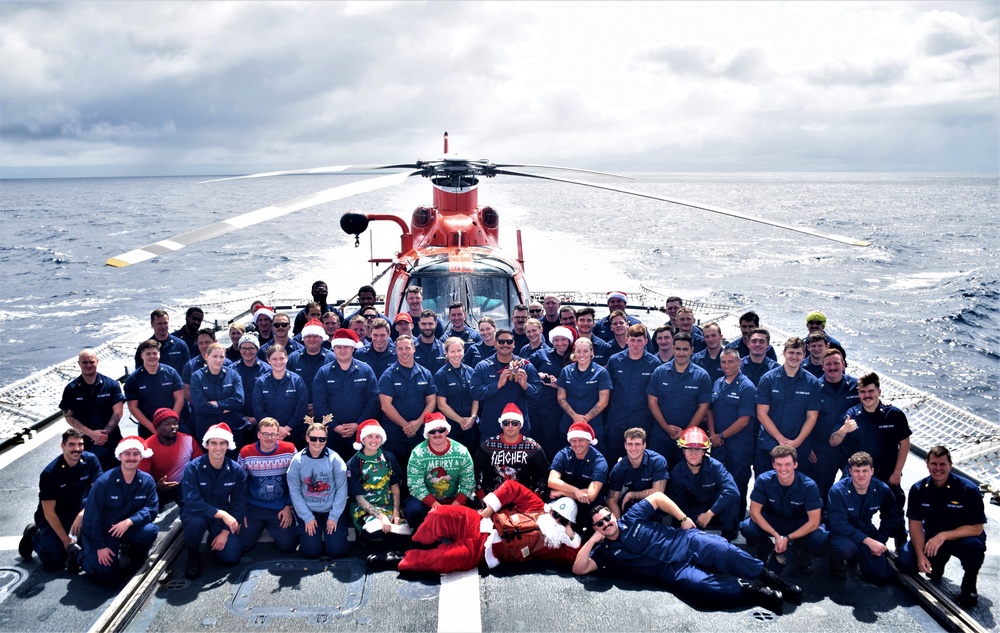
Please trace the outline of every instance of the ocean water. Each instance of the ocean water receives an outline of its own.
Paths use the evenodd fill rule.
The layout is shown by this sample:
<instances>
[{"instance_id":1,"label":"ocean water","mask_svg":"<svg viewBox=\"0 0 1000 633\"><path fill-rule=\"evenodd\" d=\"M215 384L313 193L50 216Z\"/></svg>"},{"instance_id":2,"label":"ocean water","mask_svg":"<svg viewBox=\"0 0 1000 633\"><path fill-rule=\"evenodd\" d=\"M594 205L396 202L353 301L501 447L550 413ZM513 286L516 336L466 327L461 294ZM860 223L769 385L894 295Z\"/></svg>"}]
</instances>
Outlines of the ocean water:
<instances>
[{"instance_id":1,"label":"ocean water","mask_svg":"<svg viewBox=\"0 0 1000 633\"><path fill-rule=\"evenodd\" d=\"M561 183L502 177L482 182L479 200L500 210L503 242L514 249L513 229L522 229L527 274L531 290L637 290L643 286L665 294L753 305L766 321L788 331L805 333L804 314L816 308L828 315L828 331L846 347L849 356L984 417L1000 420L1000 279L997 262L998 177L994 174L709 173L705 174L634 174L631 182L594 177L602 182L737 210L758 216L868 240L875 246L858 248L674 205ZM107 257L237 214L368 176L306 176L204 184L197 177L0 180L0 386L148 322L149 311L162 305L189 305L210 299L253 296L266 290L306 300L312 280L327 279L333 296L347 298L380 271L365 262L371 254L386 256L398 245L398 228L379 227L357 247L338 227L339 215L351 209L408 216L414 207L430 202L430 185L422 179L300 212L132 267L117 270L103 265Z\"/></svg>"}]
</instances>

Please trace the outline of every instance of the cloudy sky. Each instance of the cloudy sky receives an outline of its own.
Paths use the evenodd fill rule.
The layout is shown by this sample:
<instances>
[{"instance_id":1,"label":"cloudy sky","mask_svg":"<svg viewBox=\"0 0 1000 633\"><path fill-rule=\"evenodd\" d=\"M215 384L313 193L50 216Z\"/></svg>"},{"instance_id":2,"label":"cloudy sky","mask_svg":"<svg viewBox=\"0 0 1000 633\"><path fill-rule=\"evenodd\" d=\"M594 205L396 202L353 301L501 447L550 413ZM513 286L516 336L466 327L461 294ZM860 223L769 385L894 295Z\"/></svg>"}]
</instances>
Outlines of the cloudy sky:
<instances>
[{"instance_id":1,"label":"cloudy sky","mask_svg":"<svg viewBox=\"0 0 1000 633\"><path fill-rule=\"evenodd\" d=\"M454 149L504 162L532 162L635 171L758 171L809 170L998 171L1000 91L1000 2L558 2L554 3L396 2L169 2L29 3L0 1L0 177L195 174L226 174L340 164L409 161L439 154L441 132L449 131Z\"/></svg>"}]
</instances>

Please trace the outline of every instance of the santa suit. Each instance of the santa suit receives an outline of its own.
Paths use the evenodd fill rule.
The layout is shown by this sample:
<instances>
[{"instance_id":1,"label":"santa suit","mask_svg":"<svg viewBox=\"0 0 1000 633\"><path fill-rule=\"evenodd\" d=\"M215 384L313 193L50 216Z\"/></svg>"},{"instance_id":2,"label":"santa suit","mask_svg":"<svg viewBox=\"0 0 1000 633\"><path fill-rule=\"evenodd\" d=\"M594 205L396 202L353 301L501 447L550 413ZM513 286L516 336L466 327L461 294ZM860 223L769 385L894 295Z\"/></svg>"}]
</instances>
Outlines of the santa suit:
<instances>
[{"instance_id":1,"label":"santa suit","mask_svg":"<svg viewBox=\"0 0 1000 633\"><path fill-rule=\"evenodd\" d=\"M502 537L491 519L482 519L478 512L467 507L450 505L438 507L431 512L413 536L414 542L431 545L444 538L451 539L452 543L442 543L432 550L408 550L398 570L429 571L443 573L473 569L485 560L491 569L503 562L514 562L526 560L557 560L571 565L582 542L579 535L570 538L562 527L549 516L540 497L516 481L509 479L483 500L496 511L509 506L515 512L529 515L544 524L548 518L558 529L558 544L554 547L547 540L544 547L532 552L518 552L513 548L504 546Z\"/></svg>"}]
</instances>

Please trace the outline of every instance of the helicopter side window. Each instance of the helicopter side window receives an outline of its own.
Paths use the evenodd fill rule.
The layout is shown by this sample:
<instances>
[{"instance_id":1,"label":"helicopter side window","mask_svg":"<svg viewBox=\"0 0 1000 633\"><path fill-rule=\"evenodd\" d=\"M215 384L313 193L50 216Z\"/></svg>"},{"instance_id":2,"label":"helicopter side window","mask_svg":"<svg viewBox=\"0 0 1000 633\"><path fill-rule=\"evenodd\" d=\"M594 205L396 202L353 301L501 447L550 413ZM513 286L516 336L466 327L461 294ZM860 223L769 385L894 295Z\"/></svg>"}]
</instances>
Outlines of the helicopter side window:
<instances>
[{"instance_id":1,"label":"helicopter side window","mask_svg":"<svg viewBox=\"0 0 1000 633\"><path fill-rule=\"evenodd\" d=\"M446 276L424 276L418 280L423 289L424 307L446 317L447 308L452 302L459 301L466 305L468 313L467 320L472 328L484 315L494 319L500 327L510 327L510 306L517 304L517 293L512 281L505 276L455 274ZM415 283L415 279L411 276L410 283Z\"/></svg>"}]
</instances>

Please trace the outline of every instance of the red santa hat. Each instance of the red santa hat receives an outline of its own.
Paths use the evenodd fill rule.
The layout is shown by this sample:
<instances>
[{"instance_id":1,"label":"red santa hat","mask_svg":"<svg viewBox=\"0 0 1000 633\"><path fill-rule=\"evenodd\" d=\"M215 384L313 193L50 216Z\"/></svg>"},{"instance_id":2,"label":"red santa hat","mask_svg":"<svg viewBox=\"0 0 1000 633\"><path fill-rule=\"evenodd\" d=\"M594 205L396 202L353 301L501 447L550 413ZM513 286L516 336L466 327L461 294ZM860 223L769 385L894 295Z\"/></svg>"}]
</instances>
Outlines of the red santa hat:
<instances>
[{"instance_id":1,"label":"red santa hat","mask_svg":"<svg viewBox=\"0 0 1000 633\"><path fill-rule=\"evenodd\" d=\"M134 449L138 450L142 458L147 459L153 455L152 449L147 448L142 438L138 436L127 436L120 441L115 450L115 457L120 460L123 452L127 450Z\"/></svg>"},{"instance_id":2,"label":"red santa hat","mask_svg":"<svg viewBox=\"0 0 1000 633\"><path fill-rule=\"evenodd\" d=\"M524 421L523 415L520 409L514 403L510 403L505 406L499 419L501 423L505 420L515 420L522 424Z\"/></svg>"},{"instance_id":3,"label":"red santa hat","mask_svg":"<svg viewBox=\"0 0 1000 633\"><path fill-rule=\"evenodd\" d=\"M253 314L253 318L255 325L262 314L263 315L273 319L275 312L274 308L270 306L262 305L256 309Z\"/></svg>"},{"instance_id":4,"label":"red santa hat","mask_svg":"<svg viewBox=\"0 0 1000 633\"><path fill-rule=\"evenodd\" d=\"M326 333L321 322L316 319L310 319L302 329L301 334L303 338L308 335L317 335L321 337L324 342L330 338Z\"/></svg>"},{"instance_id":5,"label":"red santa hat","mask_svg":"<svg viewBox=\"0 0 1000 633\"><path fill-rule=\"evenodd\" d=\"M578 438L586 439L591 445L596 445L598 442L593 429L587 422L578 422L571 425L567 434L567 440Z\"/></svg>"},{"instance_id":6,"label":"red santa hat","mask_svg":"<svg viewBox=\"0 0 1000 633\"><path fill-rule=\"evenodd\" d=\"M338 328L335 332L331 341L331 346L349 346L358 349L362 348L363 344L359 342L357 335L352 330L345 328Z\"/></svg>"},{"instance_id":7,"label":"red santa hat","mask_svg":"<svg viewBox=\"0 0 1000 633\"><path fill-rule=\"evenodd\" d=\"M627 303L627 294L622 291L615 290L607 292L607 301L611 301L613 299L618 299L622 301Z\"/></svg>"},{"instance_id":8,"label":"red santa hat","mask_svg":"<svg viewBox=\"0 0 1000 633\"><path fill-rule=\"evenodd\" d=\"M426 439L429 435L429 431L439 428L444 428L445 430L450 432L451 427L442 413L438 412L424 414L424 424L423 435Z\"/></svg>"},{"instance_id":9,"label":"red santa hat","mask_svg":"<svg viewBox=\"0 0 1000 633\"><path fill-rule=\"evenodd\" d=\"M572 327L559 325L552 329L549 334L549 341L552 343L555 337L560 336L568 339L571 345L576 341L579 335L576 329Z\"/></svg>"},{"instance_id":10,"label":"red santa hat","mask_svg":"<svg viewBox=\"0 0 1000 633\"><path fill-rule=\"evenodd\" d=\"M370 435L380 435L384 443L387 438L387 434L381 425L375 419L368 419L359 424L356 433L356 440L353 446L355 450L361 450L363 447L363 440Z\"/></svg>"},{"instance_id":11,"label":"red santa hat","mask_svg":"<svg viewBox=\"0 0 1000 633\"><path fill-rule=\"evenodd\" d=\"M226 423L222 422L211 426L206 432L203 438L203 445L207 450L209 439L222 439L227 441L229 450L236 450L236 446L233 434L230 428Z\"/></svg>"}]
</instances>

